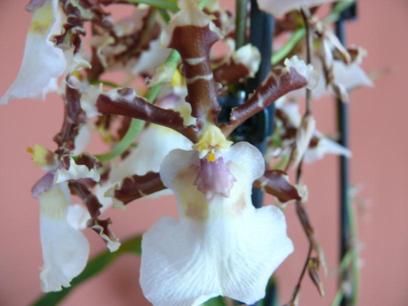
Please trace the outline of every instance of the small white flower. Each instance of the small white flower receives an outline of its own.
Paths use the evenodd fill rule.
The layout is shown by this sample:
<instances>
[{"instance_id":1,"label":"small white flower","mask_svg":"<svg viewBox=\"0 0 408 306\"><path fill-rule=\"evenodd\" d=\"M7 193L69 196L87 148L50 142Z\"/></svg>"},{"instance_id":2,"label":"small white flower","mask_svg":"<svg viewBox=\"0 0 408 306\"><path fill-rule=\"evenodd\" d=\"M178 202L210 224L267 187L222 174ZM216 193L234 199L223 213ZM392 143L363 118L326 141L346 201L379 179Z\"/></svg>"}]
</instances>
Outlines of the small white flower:
<instances>
[{"instance_id":1,"label":"small white flower","mask_svg":"<svg viewBox=\"0 0 408 306\"><path fill-rule=\"evenodd\" d=\"M261 10L263 10L277 17L283 16L285 14L293 10L297 10L303 7L309 8L315 6L335 1L337 0L258 0L258 4Z\"/></svg>"},{"instance_id":2,"label":"small white flower","mask_svg":"<svg viewBox=\"0 0 408 306\"><path fill-rule=\"evenodd\" d=\"M43 265L40 276L43 292L59 291L64 287L69 287L72 279L81 273L86 265L89 254L89 244L87 240L80 230L87 221L82 209L72 207L70 203L69 193L65 184L59 184L44 192L39 195L40 207L40 229L43 258ZM68 213L72 208L75 212Z\"/></svg>"},{"instance_id":3,"label":"small white flower","mask_svg":"<svg viewBox=\"0 0 408 306\"><path fill-rule=\"evenodd\" d=\"M261 153L249 143L239 143L219 153L218 159L214 161L211 152L203 159L199 159L199 152L193 151L174 150L166 157L161 166L160 174L164 184L176 193L180 216L179 220L164 217L143 235L140 284L146 297L155 306L190 306L200 305L210 298L221 295L246 303L251 304L264 297L266 285L270 276L281 263L293 250L292 244L286 234L286 225L284 215L278 208L270 206L255 210L251 202L252 182L264 173L264 160ZM221 139L220 147L229 145Z\"/></svg>"},{"instance_id":4,"label":"small white flower","mask_svg":"<svg viewBox=\"0 0 408 306\"><path fill-rule=\"evenodd\" d=\"M66 66L66 61L63 50L55 46L51 40L53 36L60 33L62 25L62 18L58 0L48 0L41 6L34 10L31 24L28 33L22 63L16 79L4 95L0 100L0 104L6 104L10 100L17 98L44 98L47 93L53 91L57 90L57 79L64 73Z\"/></svg>"},{"instance_id":5,"label":"small white flower","mask_svg":"<svg viewBox=\"0 0 408 306\"><path fill-rule=\"evenodd\" d=\"M315 129L315 130L311 136L317 140L317 144L312 145L307 147L303 157L305 162L310 163L323 158L328 154L340 155L348 157L351 157L351 151L336 142ZM301 126L302 120L299 109L298 103L288 101L284 98L277 101L276 108L283 112L289 122L288 123L294 128L298 128ZM283 154L289 154L292 141L284 141L283 145ZM276 148L269 149L268 156L272 157L276 156L274 149ZM303 148L305 147L301 145ZM282 153L282 151L278 152Z\"/></svg>"},{"instance_id":6,"label":"small white flower","mask_svg":"<svg viewBox=\"0 0 408 306\"><path fill-rule=\"evenodd\" d=\"M72 205L68 206L67 211L67 221L69 225L73 228L77 230L84 230L87 226L87 224L91 217L88 211L81 206L77 204Z\"/></svg>"}]
</instances>

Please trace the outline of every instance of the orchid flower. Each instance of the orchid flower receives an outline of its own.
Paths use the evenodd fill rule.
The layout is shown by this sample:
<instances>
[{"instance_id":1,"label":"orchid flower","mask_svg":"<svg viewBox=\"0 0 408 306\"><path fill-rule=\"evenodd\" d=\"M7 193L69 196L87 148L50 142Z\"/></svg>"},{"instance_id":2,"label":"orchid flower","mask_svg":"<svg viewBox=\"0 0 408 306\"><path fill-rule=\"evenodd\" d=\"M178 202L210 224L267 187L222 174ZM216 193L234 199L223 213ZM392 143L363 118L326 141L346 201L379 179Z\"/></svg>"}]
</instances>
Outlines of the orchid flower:
<instances>
[{"instance_id":1,"label":"orchid flower","mask_svg":"<svg viewBox=\"0 0 408 306\"><path fill-rule=\"evenodd\" d=\"M62 18L58 0L48 0L44 1L33 1L38 3L33 3L29 8L33 14L27 37L22 63L16 79L4 95L0 100L0 104L6 104L10 100L17 98L44 98L47 93L57 89L57 79L64 73L66 66L66 60L63 50L57 47L52 41L52 37L60 32L62 28Z\"/></svg>"},{"instance_id":2,"label":"orchid flower","mask_svg":"<svg viewBox=\"0 0 408 306\"><path fill-rule=\"evenodd\" d=\"M301 9L303 7L307 7L307 8L320 5L327 3L333 2L336 0L258 0L258 4L261 10L263 10L275 16L276 17L280 17L293 10Z\"/></svg>"},{"instance_id":3,"label":"orchid flower","mask_svg":"<svg viewBox=\"0 0 408 306\"><path fill-rule=\"evenodd\" d=\"M48 173L33 187L33 195L39 199L40 205L40 230L43 259L43 266L41 270L40 276L43 292L59 291L64 287L69 287L71 280L82 272L86 265L89 254L89 244L86 238L81 231L85 228L90 217L88 212L80 206L71 204L67 183L54 184L54 177L53 173Z\"/></svg>"},{"instance_id":4,"label":"orchid flower","mask_svg":"<svg viewBox=\"0 0 408 306\"><path fill-rule=\"evenodd\" d=\"M315 129L315 122L312 123L313 128L304 129L303 134L307 134L306 137L301 137L290 132L290 129L301 129L302 124L302 120L299 109L298 103L289 101L285 97L275 103L278 114L277 119L278 127L276 133L281 134L282 142L278 149L275 145L270 146L266 155L272 158L279 155L289 155L292 145L296 139L294 138L302 139L307 146L300 144L301 149L303 152L300 157L302 157L305 162L311 163L323 158L328 154L339 155L351 157L351 151Z\"/></svg>"},{"instance_id":5,"label":"orchid flower","mask_svg":"<svg viewBox=\"0 0 408 306\"><path fill-rule=\"evenodd\" d=\"M144 234L142 244L142 257L140 282L145 296L154 306L168 305L177 306L198 305L213 297L221 295L250 304L264 297L266 284L271 275L282 262L293 250L292 244L286 233L286 225L284 215L278 208L271 206L255 209L251 201L252 182L264 174L265 167L262 155L255 147L245 142L234 144L226 140L219 128L209 124L193 150L175 150L168 154L160 168L160 176L166 187L170 188L176 195L180 216L178 220L167 217L163 218Z\"/></svg>"}]
</instances>

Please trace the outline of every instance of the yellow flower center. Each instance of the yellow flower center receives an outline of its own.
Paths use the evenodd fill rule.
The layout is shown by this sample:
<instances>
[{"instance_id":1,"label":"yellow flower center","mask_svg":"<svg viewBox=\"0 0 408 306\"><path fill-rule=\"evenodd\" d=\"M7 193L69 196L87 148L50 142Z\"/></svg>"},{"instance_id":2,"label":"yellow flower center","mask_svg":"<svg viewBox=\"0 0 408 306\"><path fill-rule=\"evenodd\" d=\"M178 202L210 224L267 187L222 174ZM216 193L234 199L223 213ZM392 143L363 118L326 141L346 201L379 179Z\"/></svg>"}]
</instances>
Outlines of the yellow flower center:
<instances>
[{"instance_id":1,"label":"yellow flower center","mask_svg":"<svg viewBox=\"0 0 408 306\"><path fill-rule=\"evenodd\" d=\"M204 130L198 142L194 145L194 149L198 151L201 154L205 155L208 161L213 162L216 160L216 153L221 150L228 149L232 144L232 142L227 140L221 130L216 126L210 123Z\"/></svg>"}]
</instances>

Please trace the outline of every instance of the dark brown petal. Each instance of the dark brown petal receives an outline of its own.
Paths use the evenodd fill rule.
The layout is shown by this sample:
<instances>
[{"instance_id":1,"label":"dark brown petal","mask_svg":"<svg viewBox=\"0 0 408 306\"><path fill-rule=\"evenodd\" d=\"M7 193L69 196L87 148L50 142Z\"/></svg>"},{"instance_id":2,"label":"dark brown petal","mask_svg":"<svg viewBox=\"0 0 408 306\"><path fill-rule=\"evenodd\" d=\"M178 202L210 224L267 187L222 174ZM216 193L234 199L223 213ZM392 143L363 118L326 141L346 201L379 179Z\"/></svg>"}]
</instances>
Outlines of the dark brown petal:
<instances>
[{"instance_id":1,"label":"dark brown petal","mask_svg":"<svg viewBox=\"0 0 408 306\"><path fill-rule=\"evenodd\" d=\"M175 130L184 135L192 141L195 142L197 138L197 132L195 126L184 126L184 120L178 112L166 109L163 109L152 104L142 97L134 95L131 89L124 88L117 91L117 95L113 98L107 95L99 95L96 105L99 112L103 114L111 114L122 115L134 118L161 125Z\"/></svg>"},{"instance_id":2,"label":"dark brown petal","mask_svg":"<svg viewBox=\"0 0 408 306\"><path fill-rule=\"evenodd\" d=\"M307 80L293 68L289 69L278 67L273 69L270 75L250 97L244 104L233 109L231 113L229 123L223 126L222 129L225 135L229 135L239 125L254 115L267 107L279 98L289 92L303 87L307 85Z\"/></svg>"},{"instance_id":3,"label":"dark brown petal","mask_svg":"<svg viewBox=\"0 0 408 306\"><path fill-rule=\"evenodd\" d=\"M287 202L291 200L300 200L301 198L298 191L296 187L290 183L287 175L285 172L278 170L267 170L264 175L264 176L254 182L254 187L259 188L268 193L277 197L279 201L283 203Z\"/></svg>"},{"instance_id":4,"label":"dark brown petal","mask_svg":"<svg viewBox=\"0 0 408 306\"><path fill-rule=\"evenodd\" d=\"M136 175L129 177L125 178L121 183L119 188L114 191L114 197L123 203L127 204L132 201L143 197L162 190L166 188L162 182L159 173L150 172L145 175L141 176Z\"/></svg>"}]
</instances>

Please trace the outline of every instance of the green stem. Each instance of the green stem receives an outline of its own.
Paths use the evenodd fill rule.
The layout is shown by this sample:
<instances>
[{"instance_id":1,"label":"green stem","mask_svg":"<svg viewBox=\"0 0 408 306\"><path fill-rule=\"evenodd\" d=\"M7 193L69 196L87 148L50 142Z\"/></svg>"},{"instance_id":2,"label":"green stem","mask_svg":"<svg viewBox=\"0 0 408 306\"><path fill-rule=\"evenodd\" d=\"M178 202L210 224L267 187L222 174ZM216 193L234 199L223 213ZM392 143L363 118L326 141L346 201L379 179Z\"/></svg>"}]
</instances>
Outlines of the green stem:
<instances>
[{"instance_id":1,"label":"green stem","mask_svg":"<svg viewBox=\"0 0 408 306\"><path fill-rule=\"evenodd\" d=\"M348 272L351 274L351 292L350 305L354 306L357 305L359 288L360 280L360 270L358 264L359 258L359 254L356 248L355 241L357 241L357 222L353 205L353 202L350 197L347 204L349 207L349 215L350 233L352 241L352 246L350 250L344 255L340 264L339 270L339 274L343 275ZM345 294L344 290L341 286L337 292L330 306L339 306Z\"/></svg>"},{"instance_id":2,"label":"green stem","mask_svg":"<svg viewBox=\"0 0 408 306\"><path fill-rule=\"evenodd\" d=\"M342 12L347 9L353 4L354 4L355 0L342 0L344 1L340 1L336 4L331 12L330 16L329 14L324 20L323 18L323 22L327 24L329 23L333 23L337 21L339 19Z\"/></svg>"},{"instance_id":3,"label":"green stem","mask_svg":"<svg viewBox=\"0 0 408 306\"><path fill-rule=\"evenodd\" d=\"M306 33L305 27L303 27L296 30L285 44L278 50L273 54L272 59L272 65L275 65L279 63L284 60L304 37ZM341 13L353 4L356 0L344 0L337 3L332 12L328 16L323 19L323 23L327 24L335 22L339 19Z\"/></svg>"},{"instance_id":4,"label":"green stem","mask_svg":"<svg viewBox=\"0 0 408 306\"><path fill-rule=\"evenodd\" d=\"M142 130L144 126L144 121L137 119L133 119L126 133L122 139L107 153L95 155L100 162L107 162L123 154L133 143ZM180 60L180 56L177 51L173 50L168 57L163 65L170 70L170 73L175 71ZM163 83L159 83L150 87L145 97L148 101L152 103L157 97L160 92Z\"/></svg>"},{"instance_id":5,"label":"green stem","mask_svg":"<svg viewBox=\"0 0 408 306\"><path fill-rule=\"evenodd\" d=\"M350 272L351 274L351 283L352 287L351 296L351 305L357 305L359 289L360 281L359 255L356 244L358 235L357 230L357 221L351 195L349 195L348 205L349 207L349 216L350 234L352 243L351 252L353 256L352 257Z\"/></svg>"},{"instance_id":6,"label":"green stem","mask_svg":"<svg viewBox=\"0 0 408 306\"><path fill-rule=\"evenodd\" d=\"M200 0L198 6L201 10L202 9L207 5L210 0Z\"/></svg>"},{"instance_id":7,"label":"green stem","mask_svg":"<svg viewBox=\"0 0 408 306\"><path fill-rule=\"evenodd\" d=\"M107 86L113 88L118 88L122 87L118 84L107 80L99 80L91 82L92 85L98 85L103 84L101 85Z\"/></svg>"},{"instance_id":8,"label":"green stem","mask_svg":"<svg viewBox=\"0 0 408 306\"><path fill-rule=\"evenodd\" d=\"M177 1L178 0L126 0L129 2L127 3L136 4L146 4L159 9L163 9L167 10L176 11L178 10Z\"/></svg>"},{"instance_id":9,"label":"green stem","mask_svg":"<svg viewBox=\"0 0 408 306\"><path fill-rule=\"evenodd\" d=\"M272 65L275 65L279 63L285 59L299 42L302 40L306 33L306 32L305 28L299 28L299 29L295 31L286 43L286 44L273 54L272 59Z\"/></svg>"},{"instance_id":10,"label":"green stem","mask_svg":"<svg viewBox=\"0 0 408 306\"><path fill-rule=\"evenodd\" d=\"M158 9L169 10L175 12L179 9L177 4L178 0L127 0L128 3L133 4L145 4L149 5ZM210 0L200 0L199 4L198 5L200 9L204 8Z\"/></svg>"},{"instance_id":11,"label":"green stem","mask_svg":"<svg viewBox=\"0 0 408 306\"><path fill-rule=\"evenodd\" d=\"M48 293L43 295L31 304L31 306L55 306L59 304L70 292L83 283L88 280L96 276L100 273L122 255L127 254L141 255L141 236L137 235L123 242L120 248L117 252L112 253L108 251L105 251L99 254L89 261L86 268L79 276L72 280L70 288L65 288L58 292L54 292Z\"/></svg>"},{"instance_id":12,"label":"green stem","mask_svg":"<svg viewBox=\"0 0 408 306\"><path fill-rule=\"evenodd\" d=\"M246 40L247 17L248 11L248 1L246 0L237 0L235 1L236 11L236 16L235 21L236 29L235 42L236 44L235 49L238 49L244 45Z\"/></svg>"}]
</instances>

